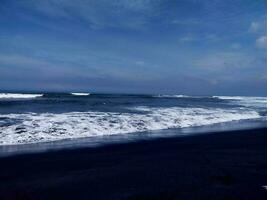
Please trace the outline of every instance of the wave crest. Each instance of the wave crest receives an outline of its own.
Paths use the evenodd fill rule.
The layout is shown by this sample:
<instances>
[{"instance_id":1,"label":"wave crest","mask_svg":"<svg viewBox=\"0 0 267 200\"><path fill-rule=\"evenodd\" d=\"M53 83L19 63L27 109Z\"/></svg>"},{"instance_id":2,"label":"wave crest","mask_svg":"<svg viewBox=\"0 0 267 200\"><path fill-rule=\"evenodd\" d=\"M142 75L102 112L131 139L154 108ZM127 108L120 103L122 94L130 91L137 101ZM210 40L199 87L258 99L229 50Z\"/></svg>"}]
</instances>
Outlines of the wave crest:
<instances>
[{"instance_id":1,"label":"wave crest","mask_svg":"<svg viewBox=\"0 0 267 200\"><path fill-rule=\"evenodd\" d=\"M0 93L0 99L19 99L34 98L41 97L44 95L42 94L30 94L14 93Z\"/></svg>"},{"instance_id":2,"label":"wave crest","mask_svg":"<svg viewBox=\"0 0 267 200\"><path fill-rule=\"evenodd\" d=\"M228 100L237 105L239 105L249 107L263 108L267 108L267 97L255 97L237 96L214 96L212 97L217 98L223 100Z\"/></svg>"},{"instance_id":3,"label":"wave crest","mask_svg":"<svg viewBox=\"0 0 267 200\"><path fill-rule=\"evenodd\" d=\"M89 93L71 93L71 95L80 96L87 96L91 94Z\"/></svg>"},{"instance_id":4,"label":"wave crest","mask_svg":"<svg viewBox=\"0 0 267 200\"><path fill-rule=\"evenodd\" d=\"M184 95L157 95L153 97L162 98L190 98L190 96Z\"/></svg>"}]
</instances>

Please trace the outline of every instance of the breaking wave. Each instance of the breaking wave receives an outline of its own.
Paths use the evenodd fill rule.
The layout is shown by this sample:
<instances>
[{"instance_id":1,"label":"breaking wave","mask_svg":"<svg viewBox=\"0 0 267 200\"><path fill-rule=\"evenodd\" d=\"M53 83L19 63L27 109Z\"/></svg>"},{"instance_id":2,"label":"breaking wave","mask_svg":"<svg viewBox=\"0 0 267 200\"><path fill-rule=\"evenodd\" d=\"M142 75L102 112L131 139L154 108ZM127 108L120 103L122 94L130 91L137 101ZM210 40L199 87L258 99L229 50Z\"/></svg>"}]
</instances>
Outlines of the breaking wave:
<instances>
[{"instance_id":1,"label":"breaking wave","mask_svg":"<svg viewBox=\"0 0 267 200\"><path fill-rule=\"evenodd\" d=\"M79 96L87 96L91 94L89 93L71 93L72 95Z\"/></svg>"},{"instance_id":2,"label":"breaking wave","mask_svg":"<svg viewBox=\"0 0 267 200\"><path fill-rule=\"evenodd\" d=\"M213 96L213 98L216 98L224 100L241 100L245 98L246 97L236 96Z\"/></svg>"},{"instance_id":3,"label":"breaking wave","mask_svg":"<svg viewBox=\"0 0 267 200\"><path fill-rule=\"evenodd\" d=\"M184 95L157 95L153 97L160 98L192 98L190 96Z\"/></svg>"},{"instance_id":4,"label":"breaking wave","mask_svg":"<svg viewBox=\"0 0 267 200\"><path fill-rule=\"evenodd\" d=\"M23 99L32 98L41 97L44 95L42 94L28 94L12 93L0 93L0 99Z\"/></svg>"},{"instance_id":5,"label":"breaking wave","mask_svg":"<svg viewBox=\"0 0 267 200\"><path fill-rule=\"evenodd\" d=\"M120 134L126 134L136 132L150 131L155 130L200 126L239 120L260 118L260 115L255 111L244 109L220 109L192 108L171 107L167 108L143 107L135 107L134 109L137 113L98 112L73 112L57 114L51 113L44 113L4 114L0 115L0 145L6 145L32 143L52 141L66 139L98 136Z\"/></svg>"},{"instance_id":6,"label":"breaking wave","mask_svg":"<svg viewBox=\"0 0 267 200\"><path fill-rule=\"evenodd\" d=\"M227 101L231 103L231 104L243 106L247 107L262 108L267 108L267 97L256 97L238 96L196 96L178 95L158 95L153 97L160 98L186 98L191 99L189 98L196 99L218 99L223 101Z\"/></svg>"},{"instance_id":7,"label":"breaking wave","mask_svg":"<svg viewBox=\"0 0 267 200\"><path fill-rule=\"evenodd\" d=\"M213 96L214 98L218 98L218 99L231 101L232 104L243 105L241 106L250 107L263 108L267 108L267 97L254 97L236 96Z\"/></svg>"}]
</instances>

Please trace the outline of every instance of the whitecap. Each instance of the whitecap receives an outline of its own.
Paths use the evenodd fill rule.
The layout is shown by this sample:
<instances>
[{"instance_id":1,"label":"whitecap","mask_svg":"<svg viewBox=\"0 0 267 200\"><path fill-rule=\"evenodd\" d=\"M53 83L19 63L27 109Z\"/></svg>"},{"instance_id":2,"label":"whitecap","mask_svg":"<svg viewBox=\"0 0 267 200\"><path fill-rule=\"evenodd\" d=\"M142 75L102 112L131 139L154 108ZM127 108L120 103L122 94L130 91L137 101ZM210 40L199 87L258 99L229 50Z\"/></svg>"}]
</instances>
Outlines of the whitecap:
<instances>
[{"instance_id":1,"label":"whitecap","mask_svg":"<svg viewBox=\"0 0 267 200\"><path fill-rule=\"evenodd\" d=\"M232 101L230 102L236 105L239 105L249 107L263 108L267 108L267 97L256 97L238 96L214 96L212 97L224 100L227 100Z\"/></svg>"},{"instance_id":2,"label":"whitecap","mask_svg":"<svg viewBox=\"0 0 267 200\"><path fill-rule=\"evenodd\" d=\"M184 95L157 95L153 97L162 98L190 98L190 96Z\"/></svg>"},{"instance_id":3,"label":"whitecap","mask_svg":"<svg viewBox=\"0 0 267 200\"><path fill-rule=\"evenodd\" d=\"M72 95L79 96L87 96L91 94L89 93L71 93Z\"/></svg>"},{"instance_id":4,"label":"whitecap","mask_svg":"<svg viewBox=\"0 0 267 200\"><path fill-rule=\"evenodd\" d=\"M0 99L19 99L34 98L41 97L44 95L42 94L31 94L15 93L0 93Z\"/></svg>"},{"instance_id":5,"label":"whitecap","mask_svg":"<svg viewBox=\"0 0 267 200\"><path fill-rule=\"evenodd\" d=\"M214 96L212 97L224 100L241 100L245 98L246 97L236 96Z\"/></svg>"}]
</instances>

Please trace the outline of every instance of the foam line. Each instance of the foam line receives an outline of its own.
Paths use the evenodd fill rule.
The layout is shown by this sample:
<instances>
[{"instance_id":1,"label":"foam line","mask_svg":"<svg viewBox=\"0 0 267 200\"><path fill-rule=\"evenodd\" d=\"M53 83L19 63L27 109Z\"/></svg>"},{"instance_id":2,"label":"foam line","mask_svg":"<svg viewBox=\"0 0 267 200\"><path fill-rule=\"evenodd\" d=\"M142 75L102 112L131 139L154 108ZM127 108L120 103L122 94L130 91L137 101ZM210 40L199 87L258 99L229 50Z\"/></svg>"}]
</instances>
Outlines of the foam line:
<instances>
[{"instance_id":1,"label":"foam line","mask_svg":"<svg viewBox=\"0 0 267 200\"><path fill-rule=\"evenodd\" d=\"M13 144L20 144L40 142L51 141L65 139L86 137L119 134L126 134L134 132L141 132L151 130L155 130L200 126L232 121L237 120L260 118L260 115L255 111L240 109L214 109L173 107L167 108L135 107L136 112L143 111L138 113L95 112L73 112L57 114L49 113L43 113L39 114L35 113L17 114L4 114L0 115L0 145Z\"/></svg>"}]
</instances>

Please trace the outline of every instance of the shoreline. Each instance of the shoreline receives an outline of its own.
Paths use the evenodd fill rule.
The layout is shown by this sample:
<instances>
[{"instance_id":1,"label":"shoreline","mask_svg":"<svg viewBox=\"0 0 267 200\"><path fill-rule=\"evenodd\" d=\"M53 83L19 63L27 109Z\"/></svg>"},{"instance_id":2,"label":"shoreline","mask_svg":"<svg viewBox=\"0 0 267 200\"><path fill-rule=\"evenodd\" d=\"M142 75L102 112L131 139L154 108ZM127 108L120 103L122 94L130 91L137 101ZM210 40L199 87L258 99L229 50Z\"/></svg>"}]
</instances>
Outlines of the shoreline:
<instances>
[{"instance_id":1,"label":"shoreline","mask_svg":"<svg viewBox=\"0 0 267 200\"><path fill-rule=\"evenodd\" d=\"M263 186L267 185L267 128L259 128L257 129L232 131L194 135L186 137L156 138L152 140L134 141L130 143L112 144L100 147L90 148L65 149L38 153L23 154L0 158L0 199L50 199L54 198L67 199L188 199L267 199L267 191Z\"/></svg>"}]
</instances>

